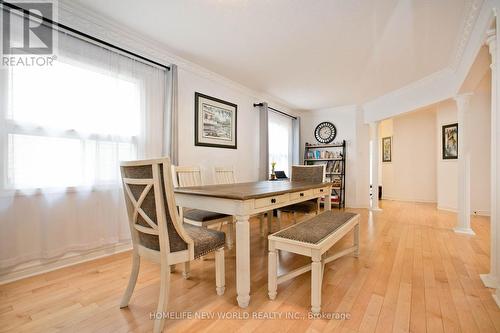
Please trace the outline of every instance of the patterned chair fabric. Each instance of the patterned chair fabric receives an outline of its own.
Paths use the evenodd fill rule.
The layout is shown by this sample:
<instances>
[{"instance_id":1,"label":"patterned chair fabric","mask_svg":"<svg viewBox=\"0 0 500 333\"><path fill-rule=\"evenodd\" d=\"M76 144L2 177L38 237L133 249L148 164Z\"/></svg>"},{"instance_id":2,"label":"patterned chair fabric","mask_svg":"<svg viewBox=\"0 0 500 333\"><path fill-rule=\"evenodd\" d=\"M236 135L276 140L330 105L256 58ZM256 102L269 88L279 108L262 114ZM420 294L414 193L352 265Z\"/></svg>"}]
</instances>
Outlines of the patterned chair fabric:
<instances>
[{"instance_id":1,"label":"patterned chair fabric","mask_svg":"<svg viewBox=\"0 0 500 333\"><path fill-rule=\"evenodd\" d=\"M293 165L291 173L291 181L301 181L322 182L324 179L324 165L305 166Z\"/></svg>"},{"instance_id":2,"label":"patterned chair fabric","mask_svg":"<svg viewBox=\"0 0 500 333\"><path fill-rule=\"evenodd\" d=\"M170 251L171 253L186 250L188 245L177 232L169 212L168 207L156 207L154 189L155 184L146 195L140 207L148 218L157 224L157 215L162 208L166 217ZM182 224L183 228L193 240L195 257L196 258L224 246L225 240L225 234L219 231L211 230L205 228ZM121 166L122 178L147 179L153 179L151 164L143 166ZM159 236L142 232L138 230L139 242L142 246L156 251L160 251ZM129 187L135 201L139 201L142 194L147 185L142 185L128 184ZM136 224L146 228L152 229L148 223L141 214L138 214ZM161 180L161 184L165 184L164 179L163 168L161 168L160 176ZM163 203L167 206L167 200L165 194L167 189L163 189L164 197ZM130 200L126 194L126 200Z\"/></svg>"},{"instance_id":3,"label":"patterned chair fabric","mask_svg":"<svg viewBox=\"0 0 500 333\"><path fill-rule=\"evenodd\" d=\"M302 202L288 206L287 206L280 208L281 211L286 212L298 212L308 214L315 212L316 212L318 204L317 203L317 199L312 199L314 200L310 200L303 202Z\"/></svg>"},{"instance_id":4,"label":"patterned chair fabric","mask_svg":"<svg viewBox=\"0 0 500 333\"><path fill-rule=\"evenodd\" d=\"M222 218L229 217L229 215L225 214L207 211L203 210L195 209L185 209L184 212L184 218L194 221L200 222L204 222L208 221Z\"/></svg>"},{"instance_id":5,"label":"patterned chair fabric","mask_svg":"<svg viewBox=\"0 0 500 333\"><path fill-rule=\"evenodd\" d=\"M322 182L324 179L324 165L306 166L302 166L294 165L293 167L292 165L291 178L292 181L307 181ZM298 212L306 214L312 213L317 210L317 199L311 200L295 204L281 208L280 210L284 212Z\"/></svg>"}]
</instances>

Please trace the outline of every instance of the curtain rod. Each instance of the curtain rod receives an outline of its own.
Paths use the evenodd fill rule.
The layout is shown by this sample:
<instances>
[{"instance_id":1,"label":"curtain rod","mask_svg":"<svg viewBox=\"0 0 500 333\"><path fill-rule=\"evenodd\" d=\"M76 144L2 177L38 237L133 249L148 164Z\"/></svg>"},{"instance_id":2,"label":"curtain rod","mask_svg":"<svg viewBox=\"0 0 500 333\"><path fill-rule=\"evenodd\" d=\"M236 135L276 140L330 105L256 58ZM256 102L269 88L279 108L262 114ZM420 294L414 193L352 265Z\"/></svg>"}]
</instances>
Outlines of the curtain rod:
<instances>
[{"instance_id":1,"label":"curtain rod","mask_svg":"<svg viewBox=\"0 0 500 333\"><path fill-rule=\"evenodd\" d=\"M275 112L291 118L296 120L298 118L296 117L291 115L276 109L268 106L268 110L269 109ZM259 107L263 105L263 103L254 103L253 106L255 107L259 106Z\"/></svg>"},{"instance_id":2,"label":"curtain rod","mask_svg":"<svg viewBox=\"0 0 500 333\"><path fill-rule=\"evenodd\" d=\"M170 67L125 49L80 31L65 25L31 12L28 10L10 3L1 0L1 4L12 9L20 11L23 13L23 16L28 16L36 18L42 21L42 23L49 27L53 29L53 25L63 30L66 30L72 33L84 38L103 45L139 59L162 68L169 71ZM6 10L5 8L2 9Z\"/></svg>"}]
</instances>

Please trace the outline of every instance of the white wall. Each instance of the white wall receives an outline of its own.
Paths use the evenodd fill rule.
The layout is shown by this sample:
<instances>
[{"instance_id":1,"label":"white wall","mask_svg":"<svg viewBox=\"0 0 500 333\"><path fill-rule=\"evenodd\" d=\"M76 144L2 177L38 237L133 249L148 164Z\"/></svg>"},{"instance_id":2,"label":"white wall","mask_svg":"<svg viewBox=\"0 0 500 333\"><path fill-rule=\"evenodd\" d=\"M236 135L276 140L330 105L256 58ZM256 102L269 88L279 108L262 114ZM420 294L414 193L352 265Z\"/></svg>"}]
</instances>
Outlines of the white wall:
<instances>
[{"instance_id":1,"label":"white wall","mask_svg":"<svg viewBox=\"0 0 500 333\"><path fill-rule=\"evenodd\" d=\"M219 82L214 81L209 78L184 69L179 69L178 73L179 133L179 164L186 166L200 166L202 170L202 177L205 184L214 184L213 171L214 166L230 166L234 168L236 176L238 182L258 180L259 152L259 114L258 109L253 107L253 103L262 102L256 97ZM234 103L238 105L237 118L237 149L230 149L194 146L194 95L196 91L208 95ZM273 105L278 109L295 115L299 114L279 105Z\"/></svg>"},{"instance_id":2,"label":"white wall","mask_svg":"<svg viewBox=\"0 0 500 333\"><path fill-rule=\"evenodd\" d=\"M346 206L351 207L368 207L368 160L367 156L368 144L368 126L363 123L363 119L362 111L355 106L340 107L302 112L301 127L301 153L303 157L305 143L317 143L314 136L314 131L317 125L324 121L330 121L336 126L337 130L336 142L346 140L347 145L346 160Z\"/></svg>"},{"instance_id":3,"label":"white wall","mask_svg":"<svg viewBox=\"0 0 500 333\"><path fill-rule=\"evenodd\" d=\"M435 108L428 108L393 118L382 122L379 131L380 142L379 140L380 154L382 154L381 141L383 137L392 137L392 162L382 162L381 168L382 172L381 183L383 187L383 199L422 202L436 202L436 157L435 153L436 141L435 125L436 121Z\"/></svg>"}]
</instances>

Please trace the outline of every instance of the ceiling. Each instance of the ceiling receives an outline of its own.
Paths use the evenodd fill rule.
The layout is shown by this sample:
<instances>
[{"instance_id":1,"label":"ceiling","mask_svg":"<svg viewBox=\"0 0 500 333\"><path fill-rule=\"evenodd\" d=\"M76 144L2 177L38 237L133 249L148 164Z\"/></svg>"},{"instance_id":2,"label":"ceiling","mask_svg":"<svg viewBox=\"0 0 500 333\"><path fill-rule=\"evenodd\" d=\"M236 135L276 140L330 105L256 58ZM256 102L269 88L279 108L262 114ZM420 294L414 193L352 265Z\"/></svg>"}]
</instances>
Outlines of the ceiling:
<instances>
[{"instance_id":1,"label":"ceiling","mask_svg":"<svg viewBox=\"0 0 500 333\"><path fill-rule=\"evenodd\" d=\"M175 54L246 86L284 100L292 107L303 109L315 109L342 105L359 104L394 90L449 66L454 58L471 0L317 0L313 1L295 0L119 0L74 0L81 5L153 39L165 45Z\"/></svg>"}]
</instances>

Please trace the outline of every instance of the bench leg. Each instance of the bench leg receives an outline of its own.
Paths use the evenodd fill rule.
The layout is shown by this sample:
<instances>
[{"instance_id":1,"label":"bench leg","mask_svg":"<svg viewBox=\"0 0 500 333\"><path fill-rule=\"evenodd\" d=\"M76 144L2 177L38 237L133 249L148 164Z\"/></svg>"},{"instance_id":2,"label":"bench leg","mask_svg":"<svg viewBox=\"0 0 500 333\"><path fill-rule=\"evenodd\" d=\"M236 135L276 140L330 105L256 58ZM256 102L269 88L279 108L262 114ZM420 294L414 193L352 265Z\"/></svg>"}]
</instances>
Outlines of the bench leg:
<instances>
[{"instance_id":1,"label":"bench leg","mask_svg":"<svg viewBox=\"0 0 500 333\"><path fill-rule=\"evenodd\" d=\"M297 212L294 211L293 214L293 223L296 224L297 222Z\"/></svg>"},{"instance_id":2,"label":"bench leg","mask_svg":"<svg viewBox=\"0 0 500 333\"><path fill-rule=\"evenodd\" d=\"M312 270L311 277L311 313L319 313L321 308L321 301L322 279L322 275L323 271L322 266L321 257L313 257L313 260L311 270Z\"/></svg>"},{"instance_id":3,"label":"bench leg","mask_svg":"<svg viewBox=\"0 0 500 333\"><path fill-rule=\"evenodd\" d=\"M354 255L356 258L359 257L359 252L360 254L359 247L360 247L359 243L359 232L360 234L359 224L356 224L354 228L354 245L356 248Z\"/></svg>"},{"instance_id":4,"label":"bench leg","mask_svg":"<svg viewBox=\"0 0 500 333\"><path fill-rule=\"evenodd\" d=\"M277 293L277 267L278 263L277 258L277 252L274 248L273 244L269 244L268 265L268 295L271 300L275 300Z\"/></svg>"}]
</instances>

